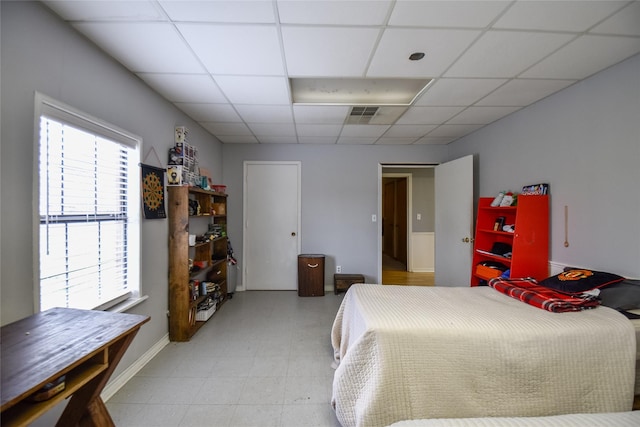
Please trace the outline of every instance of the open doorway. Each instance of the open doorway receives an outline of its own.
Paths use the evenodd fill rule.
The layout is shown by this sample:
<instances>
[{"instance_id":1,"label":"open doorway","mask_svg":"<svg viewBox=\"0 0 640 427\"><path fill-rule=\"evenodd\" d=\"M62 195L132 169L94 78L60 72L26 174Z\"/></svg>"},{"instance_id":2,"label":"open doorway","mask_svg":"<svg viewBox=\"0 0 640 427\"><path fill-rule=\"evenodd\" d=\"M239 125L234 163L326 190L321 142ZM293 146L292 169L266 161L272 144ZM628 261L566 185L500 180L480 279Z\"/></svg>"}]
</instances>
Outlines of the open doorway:
<instances>
[{"instance_id":1,"label":"open doorway","mask_svg":"<svg viewBox=\"0 0 640 427\"><path fill-rule=\"evenodd\" d=\"M432 165L413 165L409 166L382 166L381 201L381 223L382 242L381 267L383 284L408 285L434 285L434 222L435 212L434 205L434 170Z\"/></svg>"}]
</instances>

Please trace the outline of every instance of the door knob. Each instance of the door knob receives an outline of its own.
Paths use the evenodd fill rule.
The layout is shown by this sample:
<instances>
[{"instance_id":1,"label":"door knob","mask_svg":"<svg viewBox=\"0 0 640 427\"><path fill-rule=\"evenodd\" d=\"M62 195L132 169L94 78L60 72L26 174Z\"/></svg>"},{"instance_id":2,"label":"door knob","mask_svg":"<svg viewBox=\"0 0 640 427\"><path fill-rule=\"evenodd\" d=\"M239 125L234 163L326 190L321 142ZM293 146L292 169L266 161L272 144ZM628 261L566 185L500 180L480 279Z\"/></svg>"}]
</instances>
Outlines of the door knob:
<instances>
[{"instance_id":1,"label":"door knob","mask_svg":"<svg viewBox=\"0 0 640 427\"><path fill-rule=\"evenodd\" d=\"M296 236L296 232L292 232L291 235L292 236Z\"/></svg>"},{"instance_id":2,"label":"door knob","mask_svg":"<svg viewBox=\"0 0 640 427\"><path fill-rule=\"evenodd\" d=\"M462 238L462 242L467 243L469 243L473 240L468 237L464 237L466 238Z\"/></svg>"}]
</instances>

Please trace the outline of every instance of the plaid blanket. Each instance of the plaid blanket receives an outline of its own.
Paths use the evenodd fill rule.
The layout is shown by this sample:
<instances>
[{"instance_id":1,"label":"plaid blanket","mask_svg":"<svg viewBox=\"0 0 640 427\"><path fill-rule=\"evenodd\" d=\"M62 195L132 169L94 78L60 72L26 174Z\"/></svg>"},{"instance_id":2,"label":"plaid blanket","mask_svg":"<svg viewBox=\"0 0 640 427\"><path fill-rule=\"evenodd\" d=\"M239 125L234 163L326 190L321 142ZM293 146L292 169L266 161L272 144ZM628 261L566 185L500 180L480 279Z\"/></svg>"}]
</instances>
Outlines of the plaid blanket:
<instances>
[{"instance_id":1,"label":"plaid blanket","mask_svg":"<svg viewBox=\"0 0 640 427\"><path fill-rule=\"evenodd\" d=\"M586 294L578 295L568 295L539 285L535 279L531 278L508 279L497 277L489 281L489 286L511 297L522 301L539 308L553 312L562 312L579 311L596 307L601 303L596 296Z\"/></svg>"}]
</instances>

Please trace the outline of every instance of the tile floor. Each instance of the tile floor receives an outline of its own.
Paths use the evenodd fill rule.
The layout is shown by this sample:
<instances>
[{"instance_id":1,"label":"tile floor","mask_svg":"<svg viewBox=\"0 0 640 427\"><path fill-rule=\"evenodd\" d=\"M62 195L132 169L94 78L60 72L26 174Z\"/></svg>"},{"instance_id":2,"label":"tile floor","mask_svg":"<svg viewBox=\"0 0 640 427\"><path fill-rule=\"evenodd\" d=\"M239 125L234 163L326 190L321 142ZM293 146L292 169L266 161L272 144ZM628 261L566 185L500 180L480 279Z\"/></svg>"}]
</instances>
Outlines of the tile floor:
<instances>
[{"instance_id":1,"label":"tile floor","mask_svg":"<svg viewBox=\"0 0 640 427\"><path fill-rule=\"evenodd\" d=\"M236 293L188 343L170 343L106 403L116 425L120 427L214 427L267 426L296 427L312 426L321 427L340 427L330 404L333 374L330 335L331 325L344 294L326 293L324 297L298 297L296 291L248 291Z\"/></svg>"}]
</instances>

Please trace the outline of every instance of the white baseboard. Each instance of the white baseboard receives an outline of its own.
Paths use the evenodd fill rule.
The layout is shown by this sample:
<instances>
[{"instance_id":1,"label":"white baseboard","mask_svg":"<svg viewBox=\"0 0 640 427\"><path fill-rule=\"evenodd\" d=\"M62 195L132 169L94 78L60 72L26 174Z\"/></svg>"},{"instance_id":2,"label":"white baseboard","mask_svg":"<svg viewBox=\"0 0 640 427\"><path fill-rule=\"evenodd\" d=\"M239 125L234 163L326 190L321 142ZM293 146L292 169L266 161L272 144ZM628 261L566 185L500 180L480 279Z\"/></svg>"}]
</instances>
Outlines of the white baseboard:
<instances>
[{"instance_id":1,"label":"white baseboard","mask_svg":"<svg viewBox=\"0 0 640 427\"><path fill-rule=\"evenodd\" d=\"M169 335L167 334L163 337L146 352L127 368L117 377L113 379L106 385L101 394L101 398L105 403L109 399L121 388L169 343Z\"/></svg>"},{"instance_id":2,"label":"white baseboard","mask_svg":"<svg viewBox=\"0 0 640 427\"><path fill-rule=\"evenodd\" d=\"M433 268L416 268L418 269L414 269L410 272L419 273L432 273L436 270Z\"/></svg>"},{"instance_id":3,"label":"white baseboard","mask_svg":"<svg viewBox=\"0 0 640 427\"><path fill-rule=\"evenodd\" d=\"M552 276L561 273L567 265L551 261L549 261L549 276Z\"/></svg>"}]
</instances>

